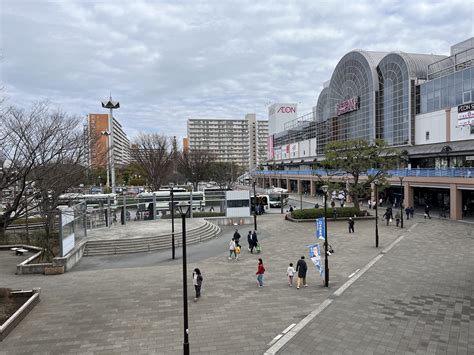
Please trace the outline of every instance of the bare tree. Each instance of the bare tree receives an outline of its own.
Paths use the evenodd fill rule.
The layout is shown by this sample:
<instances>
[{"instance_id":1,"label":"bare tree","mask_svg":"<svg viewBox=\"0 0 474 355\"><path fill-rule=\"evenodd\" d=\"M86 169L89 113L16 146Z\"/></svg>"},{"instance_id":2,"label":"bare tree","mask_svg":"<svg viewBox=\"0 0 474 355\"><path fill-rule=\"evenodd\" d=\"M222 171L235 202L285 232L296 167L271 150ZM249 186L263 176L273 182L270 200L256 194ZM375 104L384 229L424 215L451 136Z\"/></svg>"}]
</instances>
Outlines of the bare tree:
<instances>
[{"instance_id":1,"label":"bare tree","mask_svg":"<svg viewBox=\"0 0 474 355\"><path fill-rule=\"evenodd\" d=\"M172 172L172 161L174 153L172 147L172 143L169 138L158 134L145 134L141 133L135 140L132 150L132 156L143 171L146 178L151 189L155 191L158 190L167 179Z\"/></svg>"},{"instance_id":2,"label":"bare tree","mask_svg":"<svg viewBox=\"0 0 474 355\"><path fill-rule=\"evenodd\" d=\"M215 160L214 154L206 150L194 150L182 152L178 157L178 171L185 176L186 179L193 184L194 191L198 189L198 182L206 180L210 177L211 167L211 163Z\"/></svg>"},{"instance_id":3,"label":"bare tree","mask_svg":"<svg viewBox=\"0 0 474 355\"><path fill-rule=\"evenodd\" d=\"M45 241L45 250L50 250L49 237L53 223L51 215L56 214L60 195L77 184L82 175L86 151L82 132L79 128L80 118L71 117L63 112L52 112L46 103L38 103L29 111L11 107L0 116L0 191L10 191L12 196L4 211L0 215L0 236L4 233L7 227L14 221L25 216L27 211L34 211L43 216L47 237Z\"/></svg>"},{"instance_id":4,"label":"bare tree","mask_svg":"<svg viewBox=\"0 0 474 355\"><path fill-rule=\"evenodd\" d=\"M233 188L237 177L243 174L245 171L242 167L237 164L233 162L212 162L210 168L210 173L209 178L217 183L218 186L223 189L229 188Z\"/></svg>"}]
</instances>

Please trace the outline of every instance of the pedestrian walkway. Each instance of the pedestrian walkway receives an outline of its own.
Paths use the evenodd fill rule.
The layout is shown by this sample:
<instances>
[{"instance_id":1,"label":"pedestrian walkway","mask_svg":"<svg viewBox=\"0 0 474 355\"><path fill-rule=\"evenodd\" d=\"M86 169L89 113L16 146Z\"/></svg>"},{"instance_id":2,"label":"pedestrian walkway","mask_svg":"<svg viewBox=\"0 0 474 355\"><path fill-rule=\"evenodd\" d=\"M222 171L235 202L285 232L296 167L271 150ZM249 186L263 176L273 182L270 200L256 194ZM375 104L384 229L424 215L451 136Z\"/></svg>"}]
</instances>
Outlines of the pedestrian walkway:
<instances>
[{"instance_id":1,"label":"pedestrian walkway","mask_svg":"<svg viewBox=\"0 0 474 355\"><path fill-rule=\"evenodd\" d=\"M413 231L409 233L340 296L333 298L333 302L287 343L283 347L279 353L283 354L346 353L375 354L400 353L433 353L474 354L474 229L460 223L444 221L420 221Z\"/></svg>"},{"instance_id":2,"label":"pedestrian walkway","mask_svg":"<svg viewBox=\"0 0 474 355\"><path fill-rule=\"evenodd\" d=\"M197 258L194 253L207 244L203 243L188 247L189 340L192 354L263 354L275 337L293 324L297 324L327 300L333 300L332 304L319 316L282 349L282 353L326 353L311 344L325 344L318 336L332 337L329 327L344 327L344 321L356 329L365 328L365 333L351 350L374 348L375 340L372 322L388 333L379 323L392 322L413 326L407 320L413 312L421 312L417 319L431 320L425 312L434 312L436 321L441 309L446 309L446 319L442 320L441 336L448 330L448 346L455 322L466 323L465 315L458 319L458 310L466 311L468 304L465 298L472 297L472 268L466 268L473 254L471 225L436 220L426 221L418 217L406 223L409 228L414 221L420 224L411 232L391 226L380 225L380 249L374 248L374 221L356 221L355 234L348 234L346 221L328 223L328 240L336 251L330 258L330 287L325 289L321 277L308 262L308 288L288 287L286 273L289 262L295 263L301 255L308 255L307 245L315 242L315 227L313 223L290 223L278 214L258 216L258 229L263 251L259 256L247 253L245 238L247 230L241 226L243 250L238 262L228 260L225 239L232 237L232 230L227 229L219 238L208 243L209 247L218 246L213 255ZM56 276L16 275L1 272L2 287L29 289L41 286L41 301L1 344L0 354L69 353L148 353L181 354L183 331L182 290L182 259L172 261L160 260L146 267L129 262L133 267L101 269L101 264L90 265L87 269ZM332 295L348 280L402 234L406 237L339 297ZM194 304L191 273L198 266L204 275L202 298ZM346 333L353 339L360 333L351 334L349 327L343 332L333 329L337 336L326 349L329 353L349 346L343 340ZM262 257L266 269L263 288L258 288L255 274L258 257ZM454 244L456 252L447 251L448 237ZM459 339L465 339L465 327L459 327ZM451 278L438 277L438 271L451 273ZM435 293L441 296L439 301L426 299ZM406 302L408 315L401 310ZM440 260L435 268L430 261ZM306 331L315 332L306 338ZM115 256L118 263L123 256ZM416 334L420 325L415 325Z\"/></svg>"}]
</instances>

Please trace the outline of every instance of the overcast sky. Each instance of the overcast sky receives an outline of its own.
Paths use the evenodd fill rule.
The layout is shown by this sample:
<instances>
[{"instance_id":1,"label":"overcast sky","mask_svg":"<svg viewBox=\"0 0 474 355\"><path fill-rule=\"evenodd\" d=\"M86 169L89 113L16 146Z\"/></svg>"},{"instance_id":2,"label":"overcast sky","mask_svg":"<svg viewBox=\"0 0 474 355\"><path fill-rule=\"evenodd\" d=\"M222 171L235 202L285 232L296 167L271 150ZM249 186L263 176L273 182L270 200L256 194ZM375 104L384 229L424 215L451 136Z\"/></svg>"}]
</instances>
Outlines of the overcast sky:
<instances>
[{"instance_id":1,"label":"overcast sky","mask_svg":"<svg viewBox=\"0 0 474 355\"><path fill-rule=\"evenodd\" d=\"M358 1L264 1L254 0L224 1L200 1L66 0L50 1L0 0L1 28L1 82L9 103L27 107L36 101L47 99L69 113L85 117L87 113L106 113L99 102L111 94L122 106L115 114L131 139L140 131L153 132L181 137L186 135L187 118L209 117L216 118L243 118L246 113L257 112L257 119L267 119L267 104L275 102L298 102L298 115L307 114L316 103L324 81L329 80L334 67L343 55L353 49L449 54L450 45L474 36L474 0L424 1L408 0Z\"/></svg>"}]
</instances>

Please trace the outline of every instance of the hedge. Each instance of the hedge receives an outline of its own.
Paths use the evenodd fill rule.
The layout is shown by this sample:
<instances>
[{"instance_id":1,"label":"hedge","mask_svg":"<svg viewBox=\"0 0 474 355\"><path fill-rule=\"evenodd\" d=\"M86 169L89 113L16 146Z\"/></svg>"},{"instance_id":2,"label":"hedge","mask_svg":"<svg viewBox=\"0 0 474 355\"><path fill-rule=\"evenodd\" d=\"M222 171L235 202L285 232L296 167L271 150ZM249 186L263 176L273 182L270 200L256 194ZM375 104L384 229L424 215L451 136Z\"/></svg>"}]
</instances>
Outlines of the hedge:
<instances>
[{"instance_id":1,"label":"hedge","mask_svg":"<svg viewBox=\"0 0 474 355\"><path fill-rule=\"evenodd\" d=\"M299 209L295 210L291 213L291 217L295 219L313 219L320 218L324 216L324 208L312 208L308 209ZM367 215L367 211L361 211L353 207L345 207L341 208L335 208L338 217L354 217L354 215L359 217ZM334 208L327 208L327 212L326 217L328 218L332 218L334 213Z\"/></svg>"}]
</instances>

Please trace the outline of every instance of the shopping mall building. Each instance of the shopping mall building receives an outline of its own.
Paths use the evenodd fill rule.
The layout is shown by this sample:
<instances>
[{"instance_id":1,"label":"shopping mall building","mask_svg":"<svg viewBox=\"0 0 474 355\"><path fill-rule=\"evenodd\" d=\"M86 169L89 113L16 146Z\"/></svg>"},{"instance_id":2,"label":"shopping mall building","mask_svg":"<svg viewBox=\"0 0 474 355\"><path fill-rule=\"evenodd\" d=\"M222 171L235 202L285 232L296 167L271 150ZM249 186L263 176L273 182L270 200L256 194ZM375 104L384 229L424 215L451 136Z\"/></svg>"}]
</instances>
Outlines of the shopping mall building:
<instances>
[{"instance_id":1,"label":"shopping mall building","mask_svg":"<svg viewBox=\"0 0 474 355\"><path fill-rule=\"evenodd\" d=\"M396 52L375 52L356 50L347 53L338 63L329 81L325 83L313 112L286 122L282 130L269 132L268 149L268 160L261 171L256 172L259 185L265 187L277 186L286 188L293 192L306 192L315 195L320 180L317 176L320 162L324 159L324 147L329 142L354 139L365 139L372 142L376 139L383 139L389 145L405 152L409 159L398 169L392 171L389 180L392 186L383 193L390 199L403 198L405 205L419 207L428 203L434 208L447 208L451 219L468 219L474 217L474 37L452 46L450 56Z\"/></svg>"}]
</instances>

